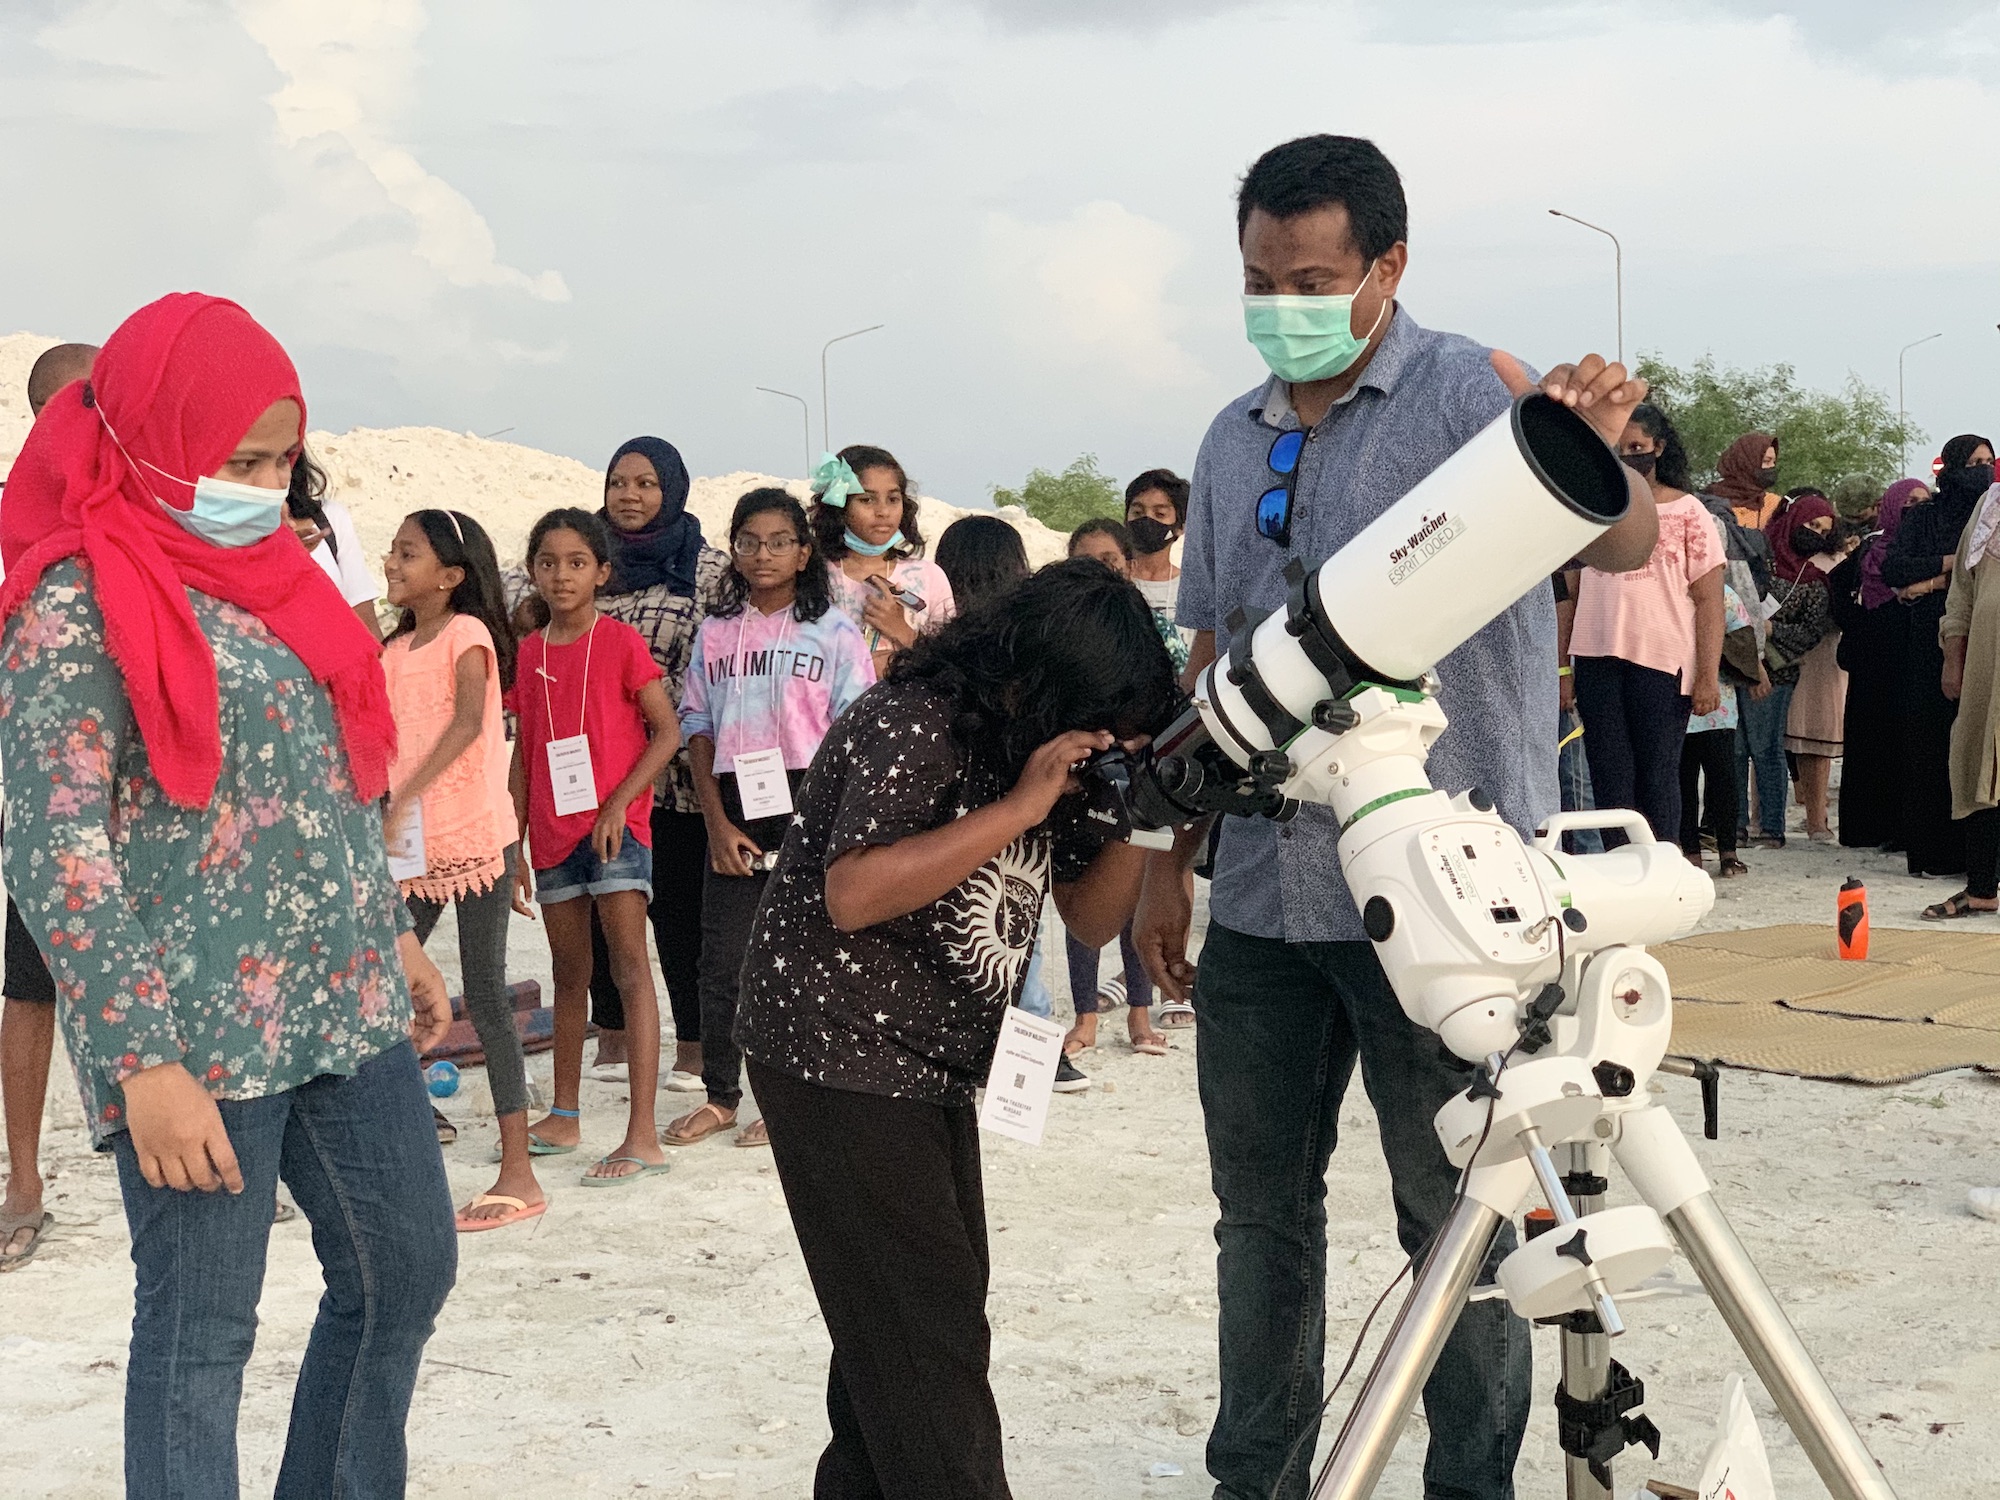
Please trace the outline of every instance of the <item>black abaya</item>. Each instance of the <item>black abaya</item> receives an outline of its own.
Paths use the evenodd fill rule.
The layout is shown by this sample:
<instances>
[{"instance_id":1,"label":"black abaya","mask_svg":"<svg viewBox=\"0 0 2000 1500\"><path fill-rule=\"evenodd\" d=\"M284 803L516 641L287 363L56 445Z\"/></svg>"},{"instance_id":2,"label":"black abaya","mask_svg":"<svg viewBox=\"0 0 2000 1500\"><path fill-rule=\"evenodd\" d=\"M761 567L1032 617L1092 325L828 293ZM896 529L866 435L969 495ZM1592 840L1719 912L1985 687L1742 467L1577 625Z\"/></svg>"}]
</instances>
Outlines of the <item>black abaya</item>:
<instances>
[{"instance_id":1,"label":"black abaya","mask_svg":"<svg viewBox=\"0 0 2000 1500\"><path fill-rule=\"evenodd\" d=\"M1843 846L1869 848L1885 845L1906 847L1903 806L1908 779L1903 686L1909 679L1910 610L1896 599L1869 610L1853 600L1865 547L1835 569L1828 586L1840 601L1835 616L1842 629L1837 662L1847 672L1842 779L1838 807L1839 837ZM1853 578L1842 578L1851 567Z\"/></svg>"}]
</instances>

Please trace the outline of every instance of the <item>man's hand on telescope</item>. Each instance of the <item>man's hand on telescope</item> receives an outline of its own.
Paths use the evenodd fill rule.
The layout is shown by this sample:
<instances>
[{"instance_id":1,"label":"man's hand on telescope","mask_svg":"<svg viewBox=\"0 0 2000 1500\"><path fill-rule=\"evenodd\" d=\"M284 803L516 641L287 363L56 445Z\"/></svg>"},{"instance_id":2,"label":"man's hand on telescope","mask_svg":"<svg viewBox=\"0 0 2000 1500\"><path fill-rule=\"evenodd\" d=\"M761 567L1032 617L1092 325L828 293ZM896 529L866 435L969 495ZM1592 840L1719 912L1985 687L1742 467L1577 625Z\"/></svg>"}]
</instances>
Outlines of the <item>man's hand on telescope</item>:
<instances>
[{"instance_id":1,"label":"man's hand on telescope","mask_svg":"<svg viewBox=\"0 0 2000 1500\"><path fill-rule=\"evenodd\" d=\"M1538 385L1542 393L1576 411L1615 452L1633 410L1648 394L1648 382L1630 375L1624 366L1592 352L1576 363L1559 365L1547 372ZM1517 397L1537 387L1513 355L1497 350L1490 355L1491 364L1511 395Z\"/></svg>"},{"instance_id":2,"label":"man's hand on telescope","mask_svg":"<svg viewBox=\"0 0 2000 1500\"><path fill-rule=\"evenodd\" d=\"M1537 389L1575 411L1616 452L1632 411L1648 394L1648 382L1629 375L1622 363L1608 362L1593 352L1574 364L1561 364L1546 373L1537 387L1513 355L1497 350L1490 354L1491 365L1511 396L1517 397ZM1658 519L1650 485L1634 473L1625 474L1630 501L1627 513L1581 554L1581 562L1607 572L1630 572L1646 565L1658 540Z\"/></svg>"}]
</instances>

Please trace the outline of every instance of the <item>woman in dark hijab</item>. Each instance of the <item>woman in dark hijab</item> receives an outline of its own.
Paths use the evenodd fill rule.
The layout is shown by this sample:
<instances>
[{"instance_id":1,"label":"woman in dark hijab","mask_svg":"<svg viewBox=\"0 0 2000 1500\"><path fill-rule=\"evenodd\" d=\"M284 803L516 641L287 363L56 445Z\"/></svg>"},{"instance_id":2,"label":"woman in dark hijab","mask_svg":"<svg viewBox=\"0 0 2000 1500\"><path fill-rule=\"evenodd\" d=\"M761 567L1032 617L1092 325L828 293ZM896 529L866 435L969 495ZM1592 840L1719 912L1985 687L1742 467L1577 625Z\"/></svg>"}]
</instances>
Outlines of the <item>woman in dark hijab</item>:
<instances>
[{"instance_id":1,"label":"woman in dark hijab","mask_svg":"<svg viewBox=\"0 0 2000 1500\"><path fill-rule=\"evenodd\" d=\"M1828 585L1836 622L1841 628L1838 663L1847 673L1843 777L1839 797L1839 839L1846 847L1881 847L1896 853L1904 848L1902 821L1903 790L1907 777L1903 712L1909 641L1909 608L1881 578L1882 565L1904 519L1930 492L1918 479L1904 479L1888 487L1881 498L1875 527L1829 577Z\"/></svg>"},{"instance_id":2,"label":"woman in dark hijab","mask_svg":"<svg viewBox=\"0 0 2000 1500\"><path fill-rule=\"evenodd\" d=\"M1881 567L1881 580L1907 602L1910 611L1908 661L1903 685L1906 758L1903 807L1908 869L1912 875L1952 876L1965 872L1964 831L1952 821L1948 747L1957 706L1941 689L1944 659L1938 633L1960 537L1981 497L1992 482L1994 451L1989 439L1968 433L1953 438L1943 449L1935 493L1929 501L1908 508Z\"/></svg>"},{"instance_id":3,"label":"woman in dark hijab","mask_svg":"<svg viewBox=\"0 0 2000 1500\"><path fill-rule=\"evenodd\" d=\"M1725 450L1717 464L1718 477L1710 491L1728 502L1739 524L1753 530L1762 530L1779 508L1779 499L1772 491L1778 459L1779 443L1773 435L1759 431L1744 434Z\"/></svg>"},{"instance_id":4,"label":"woman in dark hijab","mask_svg":"<svg viewBox=\"0 0 2000 1500\"><path fill-rule=\"evenodd\" d=\"M604 511L612 545L612 578L598 602L603 613L638 629L664 673L671 699L679 705L697 628L716 598L729 566L727 555L705 541L698 519L686 510L691 481L678 449L660 438L641 435L618 447L607 469ZM705 826L684 749L677 753L655 792L651 920L674 1023L676 1054L664 1087L683 1092L702 1089L698 984L703 884L708 858ZM602 1081L622 1081L626 1075L622 1000L613 981L608 950L593 918L594 964L591 1014L600 1034L592 1076Z\"/></svg>"}]
</instances>

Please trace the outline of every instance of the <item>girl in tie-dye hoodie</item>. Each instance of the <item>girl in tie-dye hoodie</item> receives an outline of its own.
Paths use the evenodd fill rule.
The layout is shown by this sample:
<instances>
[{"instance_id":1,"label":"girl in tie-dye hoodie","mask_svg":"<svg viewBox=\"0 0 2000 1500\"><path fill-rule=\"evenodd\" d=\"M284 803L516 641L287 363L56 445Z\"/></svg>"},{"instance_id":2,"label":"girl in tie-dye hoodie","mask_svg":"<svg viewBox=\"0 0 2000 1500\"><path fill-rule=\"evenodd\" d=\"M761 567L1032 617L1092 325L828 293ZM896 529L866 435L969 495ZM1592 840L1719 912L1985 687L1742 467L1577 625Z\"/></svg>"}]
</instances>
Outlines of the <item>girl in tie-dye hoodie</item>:
<instances>
[{"instance_id":1,"label":"girl in tie-dye hoodie","mask_svg":"<svg viewBox=\"0 0 2000 1500\"><path fill-rule=\"evenodd\" d=\"M704 888L700 990L706 1103L669 1125L661 1138L668 1145L689 1145L734 1128L741 1095L741 1058L733 1039L739 974L764 885L789 825L799 786L834 721L876 680L874 665L859 627L831 602L828 572L815 555L807 517L798 502L780 488L761 488L739 499L730 524L731 571L725 580L722 600L699 628L680 710L697 792L707 824L710 865ZM768 1145L760 1120L737 1137L739 1146Z\"/></svg>"}]
</instances>

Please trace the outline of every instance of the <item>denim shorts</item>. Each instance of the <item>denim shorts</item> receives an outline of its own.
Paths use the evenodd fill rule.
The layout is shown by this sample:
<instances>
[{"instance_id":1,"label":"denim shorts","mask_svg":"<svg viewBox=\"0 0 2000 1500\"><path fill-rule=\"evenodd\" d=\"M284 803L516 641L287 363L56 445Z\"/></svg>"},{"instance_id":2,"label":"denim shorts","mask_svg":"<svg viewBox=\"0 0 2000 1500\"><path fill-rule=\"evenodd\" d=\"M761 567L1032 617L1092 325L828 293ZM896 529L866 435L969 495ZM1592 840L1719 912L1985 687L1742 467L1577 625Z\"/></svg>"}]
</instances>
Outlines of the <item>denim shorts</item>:
<instances>
[{"instance_id":1,"label":"denim shorts","mask_svg":"<svg viewBox=\"0 0 2000 1500\"><path fill-rule=\"evenodd\" d=\"M559 904L585 895L597 896L626 891L642 891L650 904L652 893L652 851L625 828L620 852L608 861L599 859L588 838L581 840L567 858L555 867L535 870L536 900L543 905Z\"/></svg>"}]
</instances>

